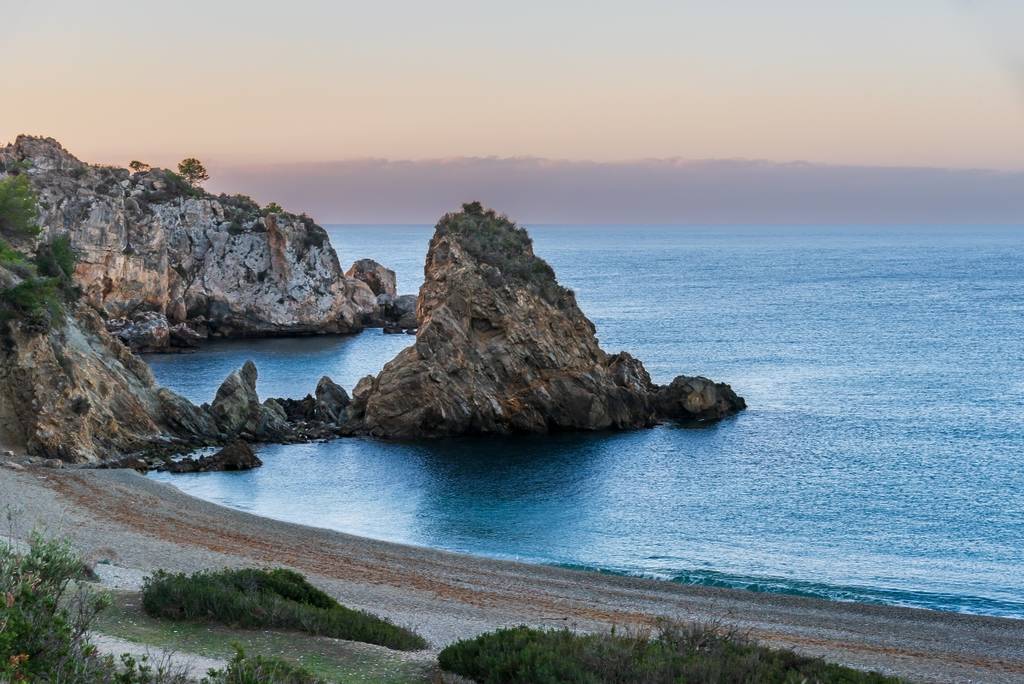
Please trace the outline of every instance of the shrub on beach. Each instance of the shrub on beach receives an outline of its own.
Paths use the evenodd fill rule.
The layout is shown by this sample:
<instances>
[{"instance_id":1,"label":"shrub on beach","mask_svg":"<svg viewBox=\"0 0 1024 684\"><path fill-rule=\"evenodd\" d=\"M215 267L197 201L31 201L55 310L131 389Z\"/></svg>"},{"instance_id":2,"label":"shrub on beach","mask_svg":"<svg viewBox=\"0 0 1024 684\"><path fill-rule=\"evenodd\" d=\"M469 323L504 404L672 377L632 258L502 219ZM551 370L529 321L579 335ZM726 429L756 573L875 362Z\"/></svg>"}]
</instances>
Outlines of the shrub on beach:
<instances>
[{"instance_id":1,"label":"shrub on beach","mask_svg":"<svg viewBox=\"0 0 1024 684\"><path fill-rule=\"evenodd\" d=\"M107 595L92 591L79 581L86 575L86 566L65 541L45 539L36 535L31 538L26 553L19 553L9 544L0 543L0 682L34 682L59 684L185 684L188 680L187 673L166 663L152 664L146 659L137 660L123 655L120 660L98 654L89 637L89 630L96 615L108 605Z\"/></svg>"},{"instance_id":2,"label":"shrub on beach","mask_svg":"<svg viewBox=\"0 0 1024 684\"><path fill-rule=\"evenodd\" d=\"M375 644L398 650L418 650L426 647L426 641L416 633L369 613L348 608L312 585L300 573L279 568L266 570L248 569L199 572L192 575L175 574L159 571L145 580L143 588L143 607L150 616L169 619L207 621L245 628L276 628L291 629L312 634Z\"/></svg>"},{"instance_id":3,"label":"shrub on beach","mask_svg":"<svg viewBox=\"0 0 1024 684\"><path fill-rule=\"evenodd\" d=\"M210 670L201 684L326 684L326 681L318 677L304 668L279 658L259 655L247 656L241 647L236 646L236 654L225 668Z\"/></svg>"},{"instance_id":4,"label":"shrub on beach","mask_svg":"<svg viewBox=\"0 0 1024 684\"><path fill-rule=\"evenodd\" d=\"M787 651L760 646L736 634L712 627L664 622L655 634L578 634L568 630L539 630L524 626L496 631L450 645L439 653L439 663L443 669L485 684L606 684L632 682L652 684L673 684L680 682L735 684L754 682L769 684L895 684L901 680L874 673L866 673Z\"/></svg>"}]
</instances>

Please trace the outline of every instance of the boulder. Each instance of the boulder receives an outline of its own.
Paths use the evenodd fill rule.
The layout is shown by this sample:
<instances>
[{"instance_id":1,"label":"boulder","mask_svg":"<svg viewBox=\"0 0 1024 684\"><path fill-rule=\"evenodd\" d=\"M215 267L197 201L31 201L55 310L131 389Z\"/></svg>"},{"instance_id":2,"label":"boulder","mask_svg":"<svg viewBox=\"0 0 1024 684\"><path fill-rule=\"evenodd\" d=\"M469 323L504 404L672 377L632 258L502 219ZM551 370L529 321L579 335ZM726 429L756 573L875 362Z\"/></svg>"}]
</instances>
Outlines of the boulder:
<instances>
[{"instance_id":1,"label":"boulder","mask_svg":"<svg viewBox=\"0 0 1024 684\"><path fill-rule=\"evenodd\" d=\"M363 282L368 286L375 296L388 295L392 297L396 296L396 273L371 259L361 259L354 262L345 275L349 278L353 278Z\"/></svg>"},{"instance_id":2,"label":"boulder","mask_svg":"<svg viewBox=\"0 0 1024 684\"><path fill-rule=\"evenodd\" d=\"M742 397L737 396L729 385L715 382L703 377L677 376L669 386L663 386L658 389L655 400L660 415L666 418L686 422L713 422L746 408L746 404Z\"/></svg>"},{"instance_id":3,"label":"boulder","mask_svg":"<svg viewBox=\"0 0 1024 684\"><path fill-rule=\"evenodd\" d=\"M231 373L220 386L210 407L210 412L221 433L229 437L239 436L259 441L273 441L287 438L292 431L288 423L287 415L282 406L272 399L260 404L256 389L257 370L252 361L246 361L242 368Z\"/></svg>"},{"instance_id":4,"label":"boulder","mask_svg":"<svg viewBox=\"0 0 1024 684\"><path fill-rule=\"evenodd\" d=\"M681 382L663 390L653 383L640 361L625 353L611 355L600 349L593 325L578 308L573 292L560 286L550 265L534 255L528 233L504 217L473 203L439 221L428 250L424 280L415 309L420 319L416 342L389 362L376 377L362 379L353 392L351 430L388 438L416 438L488 433L502 434L573 429L586 430L642 428L687 414L689 406L705 421L742 409L742 400L716 385L712 405L705 403L705 386L699 387L700 400L688 396L697 390Z\"/></svg>"},{"instance_id":5,"label":"boulder","mask_svg":"<svg viewBox=\"0 0 1024 684\"><path fill-rule=\"evenodd\" d=\"M130 318L119 318L109 319L106 323L107 330L131 349L142 352L151 351L163 351L168 348L171 336L169 322L164 314L151 311L146 311L134 315Z\"/></svg>"},{"instance_id":6,"label":"boulder","mask_svg":"<svg viewBox=\"0 0 1024 684\"><path fill-rule=\"evenodd\" d=\"M350 403L350 399L346 391L340 386L335 383L328 376L323 376L318 383L315 392L315 414L318 419L327 423L339 424L344 421L346 409Z\"/></svg>"},{"instance_id":7,"label":"boulder","mask_svg":"<svg viewBox=\"0 0 1024 684\"><path fill-rule=\"evenodd\" d=\"M256 455L249 444L241 440L237 440L213 454L196 459L189 457L176 461L169 462L160 469L173 473L183 473L225 471L241 471L253 469L262 466L262 462Z\"/></svg>"},{"instance_id":8,"label":"boulder","mask_svg":"<svg viewBox=\"0 0 1024 684\"><path fill-rule=\"evenodd\" d=\"M196 348L205 338L205 336L196 331L186 323L180 323L170 327L169 332L171 346L179 348Z\"/></svg>"}]
</instances>

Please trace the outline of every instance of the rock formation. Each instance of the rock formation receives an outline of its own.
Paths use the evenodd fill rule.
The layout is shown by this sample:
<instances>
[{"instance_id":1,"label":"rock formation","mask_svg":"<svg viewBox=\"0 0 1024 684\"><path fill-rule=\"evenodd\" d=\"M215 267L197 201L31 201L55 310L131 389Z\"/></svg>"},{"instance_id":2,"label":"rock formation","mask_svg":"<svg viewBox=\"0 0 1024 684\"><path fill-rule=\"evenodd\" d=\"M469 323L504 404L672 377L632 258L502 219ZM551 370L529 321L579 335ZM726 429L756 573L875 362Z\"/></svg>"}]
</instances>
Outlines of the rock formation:
<instances>
[{"instance_id":1,"label":"rock formation","mask_svg":"<svg viewBox=\"0 0 1024 684\"><path fill-rule=\"evenodd\" d=\"M528 233L505 218L474 203L465 205L462 212L446 215L438 224L430 244L416 314L420 324L415 344L403 351L375 377L363 378L354 390L350 429L388 438L434 437L469 434L641 428L665 419L696 421L717 420L746 407L729 387L700 378L677 377L667 388L655 385L640 362L624 352L612 355L600 350L593 325L579 309L573 293L559 285L549 264L534 255Z\"/></svg>"},{"instance_id":2,"label":"rock formation","mask_svg":"<svg viewBox=\"0 0 1024 684\"><path fill-rule=\"evenodd\" d=\"M87 304L73 305L44 332L16 320L6 322L0 338L0 442L25 449L29 454L71 462L95 462L133 452L172 447L196 441L210 425L203 422L202 417L188 414L200 410L169 390L157 388L148 366L107 332L102 320ZM0 282L6 288L17 282L18 276L0 266Z\"/></svg>"},{"instance_id":3,"label":"rock formation","mask_svg":"<svg viewBox=\"0 0 1024 684\"><path fill-rule=\"evenodd\" d=\"M376 314L376 296L363 281L345 277L325 231L308 217L262 211L251 199L243 196L214 196L191 187L175 174L157 169L132 174L126 169L88 165L78 160L52 139L19 136L13 144L0 148L0 169L23 167L39 197L39 220L45 241L66 234L79 257L75 275L87 302L111 319L134 319L141 311L164 316L170 329L186 323L182 336L240 336L354 332L361 328L363 318ZM143 348L157 340L145 336Z\"/></svg>"},{"instance_id":4,"label":"rock formation","mask_svg":"<svg viewBox=\"0 0 1024 684\"><path fill-rule=\"evenodd\" d=\"M396 275L394 271L387 268L372 259L360 259L353 263L349 270L345 273L346 277L362 281L368 286L375 296L386 295L395 297L397 293Z\"/></svg>"},{"instance_id":5,"label":"rock formation","mask_svg":"<svg viewBox=\"0 0 1024 684\"><path fill-rule=\"evenodd\" d=\"M158 469L173 473L184 473L226 471L240 471L249 470L262 466L262 462L253 451L249 444L241 440L236 440L213 454L197 458L190 456L164 464Z\"/></svg>"}]
</instances>

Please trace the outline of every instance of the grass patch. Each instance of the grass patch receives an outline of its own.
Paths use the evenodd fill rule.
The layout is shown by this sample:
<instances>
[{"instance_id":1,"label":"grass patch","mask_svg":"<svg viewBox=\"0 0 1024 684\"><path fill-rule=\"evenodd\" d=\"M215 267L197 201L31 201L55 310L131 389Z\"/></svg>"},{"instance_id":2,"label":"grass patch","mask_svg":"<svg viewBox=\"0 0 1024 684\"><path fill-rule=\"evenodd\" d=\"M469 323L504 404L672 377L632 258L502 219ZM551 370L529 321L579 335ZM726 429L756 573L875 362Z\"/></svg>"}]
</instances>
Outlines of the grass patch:
<instances>
[{"instance_id":1,"label":"grass patch","mask_svg":"<svg viewBox=\"0 0 1024 684\"><path fill-rule=\"evenodd\" d=\"M681 682L736 684L752 682L773 684L898 684L900 679L860 671L783 650L760 646L738 635L710 627L665 622L655 634L579 634L566 630L541 630L525 627L503 629L447 646L438 657L442 668L485 684L605 684L643 681L648 684L674 684Z\"/></svg>"},{"instance_id":2,"label":"grass patch","mask_svg":"<svg viewBox=\"0 0 1024 684\"><path fill-rule=\"evenodd\" d=\"M174 574L159 571L147 579L143 588L143 606L148 615L175 620L203 620L244 628L281 628L305 632L310 634L375 644L398 650L418 650L426 647L426 641L414 632L366 612L347 608L309 583L303 576L290 570L280 568L268 570L247 569L200 572L192 575Z\"/></svg>"},{"instance_id":3,"label":"grass patch","mask_svg":"<svg viewBox=\"0 0 1024 684\"><path fill-rule=\"evenodd\" d=\"M248 653L258 653L268 658L284 659L303 668L317 677L342 684L377 682L383 684L430 683L437 666L429 654L406 655L376 646L293 632L264 630L247 630L192 620L172 621L151 617L142 609L142 596L136 592L117 592L112 594L112 604L96 618L95 631L137 643L149 645L180 653L193 653L207 657L230 659L236 656L236 645L241 644Z\"/></svg>"},{"instance_id":4,"label":"grass patch","mask_svg":"<svg viewBox=\"0 0 1024 684\"><path fill-rule=\"evenodd\" d=\"M226 668L213 670L202 680L202 684L257 684L261 683L284 684L329 684L306 669L281 658L259 655L248 657L242 648L238 646L236 654Z\"/></svg>"}]
</instances>

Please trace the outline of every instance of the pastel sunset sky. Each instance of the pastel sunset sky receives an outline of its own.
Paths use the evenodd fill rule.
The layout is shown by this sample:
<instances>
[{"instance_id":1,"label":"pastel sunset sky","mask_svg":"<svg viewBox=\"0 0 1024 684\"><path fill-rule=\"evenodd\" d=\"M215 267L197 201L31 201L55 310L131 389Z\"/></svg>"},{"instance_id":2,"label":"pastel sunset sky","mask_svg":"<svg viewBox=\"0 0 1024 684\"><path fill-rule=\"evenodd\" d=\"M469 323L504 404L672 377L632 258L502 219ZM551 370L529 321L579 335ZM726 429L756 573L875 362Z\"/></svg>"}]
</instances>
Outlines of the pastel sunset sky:
<instances>
[{"instance_id":1,"label":"pastel sunset sky","mask_svg":"<svg viewBox=\"0 0 1024 684\"><path fill-rule=\"evenodd\" d=\"M323 213L322 220L411 220L434 207L397 203L384 212L380 193L402 194L401 175L383 174L380 187L331 199L330 185L358 164L410 164L426 178L456 162L512 164L495 198L530 214L531 197L505 186L523 174L522 159L559 168L580 183L579 168L643 169L654 160L756 160L837 167L965 170L987 169L1014 194L1024 169L1024 3L1013 0L862 0L855 2L723 0L719 2L566 0L491 2L454 0L361 2L305 0L271 3L208 0L167 3L7 0L3 14L0 143L22 132L52 136L85 161L123 164L134 158L169 167L184 156L200 156L214 173L210 189L240 191L258 175L274 198ZM314 198L296 191L314 179L326 188ZM572 220L568 209L538 215L537 219ZM695 218L666 211L643 220Z\"/></svg>"}]
</instances>

